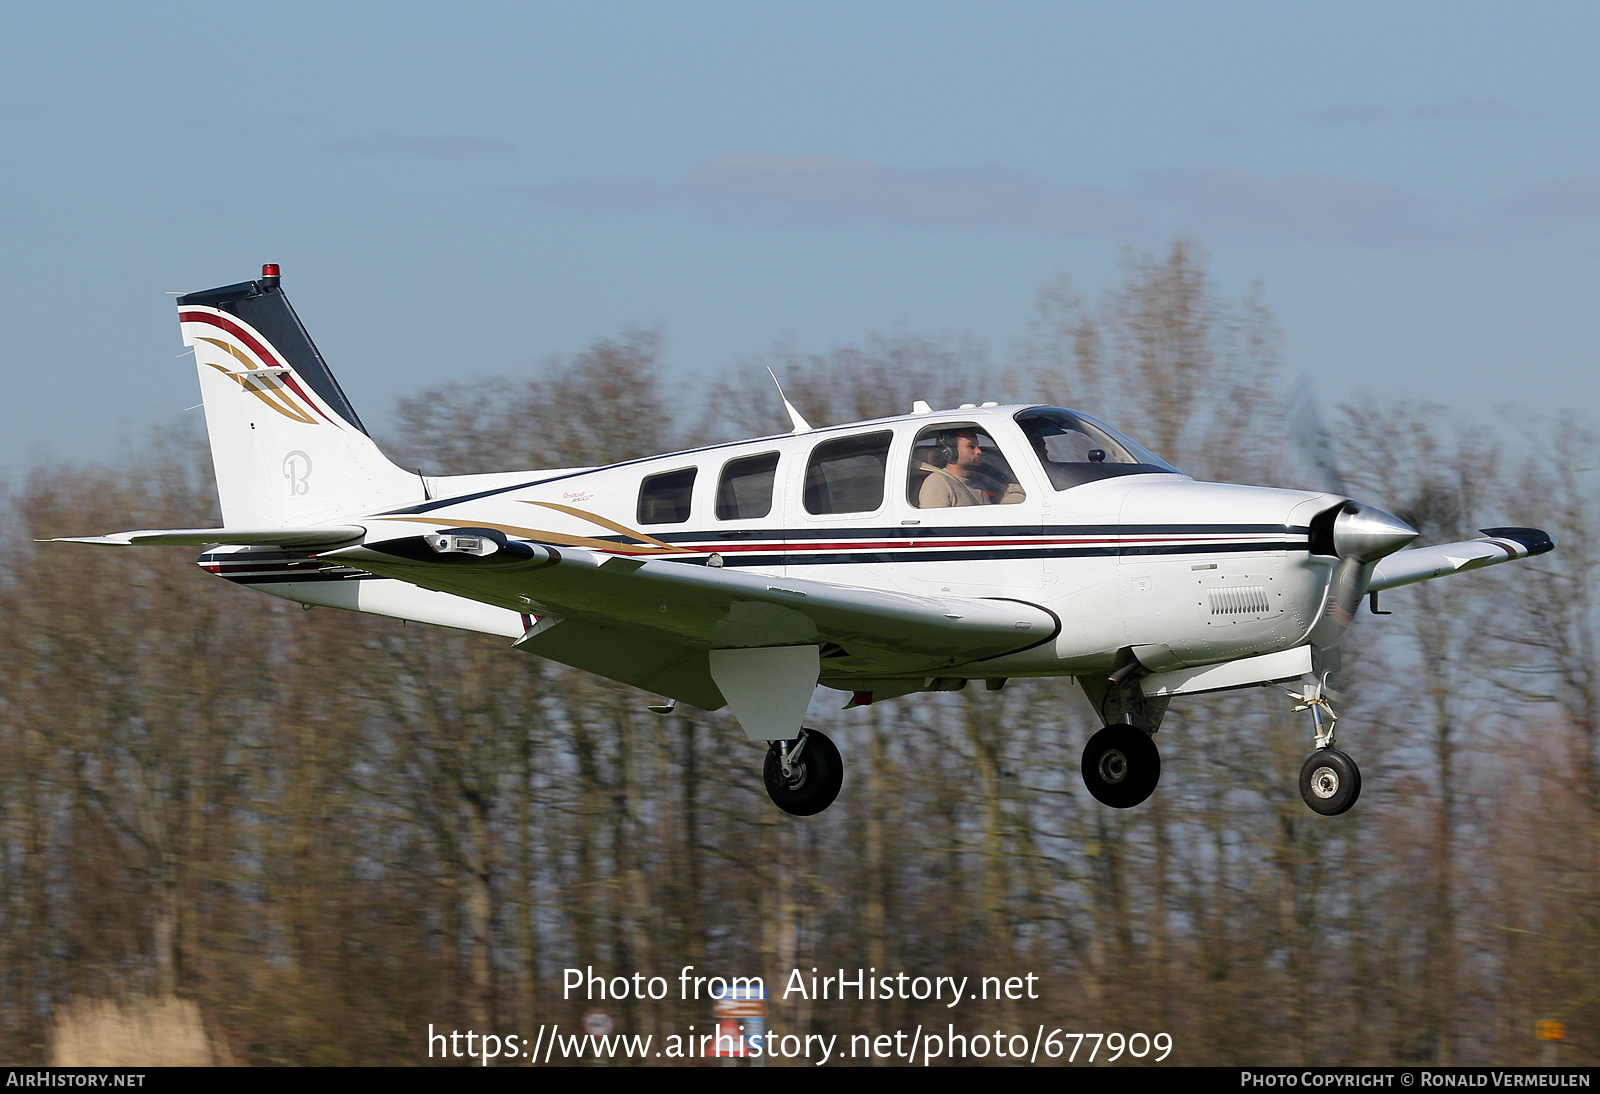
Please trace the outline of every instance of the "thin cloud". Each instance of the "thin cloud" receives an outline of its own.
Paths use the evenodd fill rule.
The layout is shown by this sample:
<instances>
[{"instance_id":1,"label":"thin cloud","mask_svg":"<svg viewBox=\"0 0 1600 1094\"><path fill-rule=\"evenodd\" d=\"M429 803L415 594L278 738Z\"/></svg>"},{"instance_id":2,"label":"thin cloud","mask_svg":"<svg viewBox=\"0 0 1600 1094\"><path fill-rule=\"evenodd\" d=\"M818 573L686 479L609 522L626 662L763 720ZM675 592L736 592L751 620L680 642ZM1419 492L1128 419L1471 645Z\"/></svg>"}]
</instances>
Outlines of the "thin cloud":
<instances>
[{"instance_id":1,"label":"thin cloud","mask_svg":"<svg viewBox=\"0 0 1600 1094\"><path fill-rule=\"evenodd\" d=\"M682 186L686 197L705 210L716 214L767 215L809 224L878 223L931 226L973 231L1016 229L1121 234L1132 228L1141 216L1137 204L1119 195L1089 187L1057 188L1006 169L950 167L911 169L830 156L798 157L725 155L694 167Z\"/></svg>"},{"instance_id":2,"label":"thin cloud","mask_svg":"<svg viewBox=\"0 0 1600 1094\"><path fill-rule=\"evenodd\" d=\"M1319 242L1392 246L1431 245L1447 242L1448 233L1436 222L1425 202L1386 186L1318 175L1293 175L1277 178L1235 169L1170 171L1150 177L1145 187L1150 199L1173 207L1185 229L1205 235L1254 238L1271 237Z\"/></svg>"},{"instance_id":3,"label":"thin cloud","mask_svg":"<svg viewBox=\"0 0 1600 1094\"><path fill-rule=\"evenodd\" d=\"M1304 111L1297 117L1304 123L1322 126L1338 125L1343 126L1368 126L1386 124L1394 118L1393 112L1385 108L1361 104L1343 104L1314 107Z\"/></svg>"},{"instance_id":4,"label":"thin cloud","mask_svg":"<svg viewBox=\"0 0 1600 1094\"><path fill-rule=\"evenodd\" d=\"M820 156L791 157L729 154L699 163L679 182L661 184L635 178L600 178L527 188L532 196L583 210L623 211L675 205L718 219L755 219L821 226L871 223L922 226L968 231L1021 230L1081 232L1122 238L1137 227L1141 209L1132 198L1091 187L1055 187L1004 168L902 168L840 157Z\"/></svg>"},{"instance_id":5,"label":"thin cloud","mask_svg":"<svg viewBox=\"0 0 1600 1094\"><path fill-rule=\"evenodd\" d=\"M1211 119L1189 128L1219 142L1243 145L1260 143L1258 139L1253 137L1238 125L1220 120ZM1183 127L1175 127L1181 132Z\"/></svg>"},{"instance_id":6,"label":"thin cloud","mask_svg":"<svg viewBox=\"0 0 1600 1094\"><path fill-rule=\"evenodd\" d=\"M1499 204L1495 210L1500 219L1511 227L1537 230L1547 230L1567 223L1600 219L1600 177L1589 176L1563 180L1549 181L1528 186Z\"/></svg>"},{"instance_id":7,"label":"thin cloud","mask_svg":"<svg viewBox=\"0 0 1600 1094\"><path fill-rule=\"evenodd\" d=\"M580 210L613 212L659 208L672 202L679 188L628 176L612 176L566 183L528 187L523 192L535 197Z\"/></svg>"},{"instance_id":8,"label":"thin cloud","mask_svg":"<svg viewBox=\"0 0 1600 1094\"><path fill-rule=\"evenodd\" d=\"M381 135L376 137L328 142L321 146L322 151L331 155L359 157L375 157L444 160L507 160L515 157L517 151L508 143L493 139L459 135L426 136Z\"/></svg>"},{"instance_id":9,"label":"thin cloud","mask_svg":"<svg viewBox=\"0 0 1600 1094\"><path fill-rule=\"evenodd\" d=\"M1413 106L1403 111L1403 116L1415 119L1463 123L1501 122L1526 120L1538 116L1535 112L1516 107L1501 100L1459 98L1445 102ZM1311 107L1295 116L1302 123L1319 126L1378 126L1394 122L1402 113L1389 108L1367 104L1334 104Z\"/></svg>"},{"instance_id":10,"label":"thin cloud","mask_svg":"<svg viewBox=\"0 0 1600 1094\"><path fill-rule=\"evenodd\" d=\"M302 130L322 125L327 120L323 115L307 112L266 113L243 116L203 111L192 116L197 124L224 128L231 133L245 133L254 134L275 132L283 129Z\"/></svg>"},{"instance_id":11,"label":"thin cloud","mask_svg":"<svg viewBox=\"0 0 1600 1094\"><path fill-rule=\"evenodd\" d=\"M729 154L699 163L679 182L659 183L632 178L604 178L527 188L524 193L560 205L599 213L679 207L714 219L775 222L824 227L863 224L916 226L970 232L1011 230L1093 236L1124 241L1174 229L1214 238L1278 239L1376 246L1437 246L1463 239L1458 229L1440 222L1431 204L1392 187L1320 175L1268 176L1237 169L1182 170L1156 174L1125 188L1061 187L1000 167L905 168L840 157Z\"/></svg>"},{"instance_id":12,"label":"thin cloud","mask_svg":"<svg viewBox=\"0 0 1600 1094\"><path fill-rule=\"evenodd\" d=\"M1537 116L1534 112L1518 108L1499 100L1458 98L1445 103L1414 107L1408 112L1414 116L1427 119L1456 122L1496 122L1525 120Z\"/></svg>"}]
</instances>

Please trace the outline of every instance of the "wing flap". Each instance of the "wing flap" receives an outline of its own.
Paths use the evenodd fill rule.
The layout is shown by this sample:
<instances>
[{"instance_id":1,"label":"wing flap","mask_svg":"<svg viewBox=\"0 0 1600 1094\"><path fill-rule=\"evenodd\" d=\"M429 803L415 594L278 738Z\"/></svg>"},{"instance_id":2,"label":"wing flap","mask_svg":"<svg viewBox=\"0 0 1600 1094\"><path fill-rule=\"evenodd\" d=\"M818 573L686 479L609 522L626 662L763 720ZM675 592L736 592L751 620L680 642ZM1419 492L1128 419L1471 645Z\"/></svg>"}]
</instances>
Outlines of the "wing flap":
<instances>
[{"instance_id":1,"label":"wing flap","mask_svg":"<svg viewBox=\"0 0 1600 1094\"><path fill-rule=\"evenodd\" d=\"M717 710L726 704L711 676L705 653L681 643L665 641L656 636L564 618L551 627L517 643L518 649L645 690L673 698L706 710Z\"/></svg>"}]
</instances>

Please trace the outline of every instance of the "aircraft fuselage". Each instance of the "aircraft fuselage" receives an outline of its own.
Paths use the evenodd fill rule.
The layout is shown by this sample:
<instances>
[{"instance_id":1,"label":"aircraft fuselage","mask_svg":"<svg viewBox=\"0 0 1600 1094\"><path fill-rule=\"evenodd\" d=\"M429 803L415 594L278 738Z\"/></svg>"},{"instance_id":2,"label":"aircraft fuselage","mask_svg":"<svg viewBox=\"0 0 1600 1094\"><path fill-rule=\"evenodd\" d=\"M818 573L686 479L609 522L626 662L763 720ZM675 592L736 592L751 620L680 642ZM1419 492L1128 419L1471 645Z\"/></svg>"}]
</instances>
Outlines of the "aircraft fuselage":
<instances>
[{"instance_id":1,"label":"aircraft fuselage","mask_svg":"<svg viewBox=\"0 0 1600 1094\"><path fill-rule=\"evenodd\" d=\"M593 469L428 479L433 501L363 517L368 540L463 528L490 529L548 544L915 595L1020 600L1048 610L1060 625L1014 652L966 664L938 666L940 677L1015 677L1109 672L1133 648L1150 669L1176 668L1286 650L1302 644L1324 609L1335 558L1310 553L1310 521L1344 500L1329 494L1200 482L1161 467L1058 487L1015 418L1024 409L1012 405L920 414L703 448ZM280 551L220 548L202 557L207 570L273 594L305 602L382 611L378 589L363 589L368 603L357 605L349 581L372 575ZM946 506L920 505L916 482L930 473L918 441L976 428L1006 469L1006 501ZM480 629L513 636L546 610L565 616L581 606L532 599L497 610L483 605L457 606ZM823 683L852 691L852 679L905 675L907 665L887 666L844 650L824 662ZM833 491L842 501L819 500L817 453L827 446L844 453L848 481Z\"/></svg>"}]
</instances>

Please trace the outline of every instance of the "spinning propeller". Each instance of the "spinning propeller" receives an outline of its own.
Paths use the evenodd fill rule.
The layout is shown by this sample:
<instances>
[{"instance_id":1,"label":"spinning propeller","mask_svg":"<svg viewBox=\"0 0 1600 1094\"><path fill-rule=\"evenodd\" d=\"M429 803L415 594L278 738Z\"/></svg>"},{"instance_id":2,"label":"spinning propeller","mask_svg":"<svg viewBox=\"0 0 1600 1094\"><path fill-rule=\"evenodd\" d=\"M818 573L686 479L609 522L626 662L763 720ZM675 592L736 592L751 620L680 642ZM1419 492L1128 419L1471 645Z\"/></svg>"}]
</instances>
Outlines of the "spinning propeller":
<instances>
[{"instance_id":1,"label":"spinning propeller","mask_svg":"<svg viewBox=\"0 0 1600 1094\"><path fill-rule=\"evenodd\" d=\"M1339 643L1366 593L1376 563L1414 541L1420 533L1405 521L1376 507L1348 500L1312 519L1311 553L1338 557L1325 613L1312 630L1309 641L1322 649ZM1287 432L1307 466L1327 492L1348 497L1349 492L1330 441L1331 434L1309 377L1303 375L1295 384L1286 419Z\"/></svg>"}]
</instances>

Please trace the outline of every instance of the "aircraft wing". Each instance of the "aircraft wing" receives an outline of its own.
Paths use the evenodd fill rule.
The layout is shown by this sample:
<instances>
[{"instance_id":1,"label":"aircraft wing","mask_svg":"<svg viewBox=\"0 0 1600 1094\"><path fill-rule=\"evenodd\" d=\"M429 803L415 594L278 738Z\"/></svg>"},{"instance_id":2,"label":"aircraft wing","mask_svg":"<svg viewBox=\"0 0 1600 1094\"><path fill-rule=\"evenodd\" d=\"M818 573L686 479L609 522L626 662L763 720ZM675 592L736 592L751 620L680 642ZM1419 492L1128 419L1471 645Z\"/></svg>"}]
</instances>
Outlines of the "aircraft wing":
<instances>
[{"instance_id":1,"label":"aircraft wing","mask_svg":"<svg viewBox=\"0 0 1600 1094\"><path fill-rule=\"evenodd\" d=\"M1367 588L1368 592L1377 592L1453 573L1467 571L1548 552L1554 549L1555 541L1547 532L1529 528L1482 528L1483 538L1468 541L1404 550L1387 556L1377 563Z\"/></svg>"},{"instance_id":2,"label":"aircraft wing","mask_svg":"<svg viewBox=\"0 0 1600 1094\"><path fill-rule=\"evenodd\" d=\"M290 548L305 548L345 544L360 540L365 533L365 527L353 525L299 528L245 529L237 528L146 529L120 532L98 537L59 537L45 542L67 542L119 546L144 545L203 545L232 544L247 546L280 546Z\"/></svg>"},{"instance_id":3,"label":"aircraft wing","mask_svg":"<svg viewBox=\"0 0 1600 1094\"><path fill-rule=\"evenodd\" d=\"M469 528L319 552L319 557L538 617L519 645L541 655L713 709L723 704L705 666L708 649L820 645L825 675L935 675L948 668L1013 652L1051 640L1060 628L1055 616L1039 606L1016 600L926 597L815 581L772 577L689 562L621 556L576 547L515 540Z\"/></svg>"}]
</instances>

